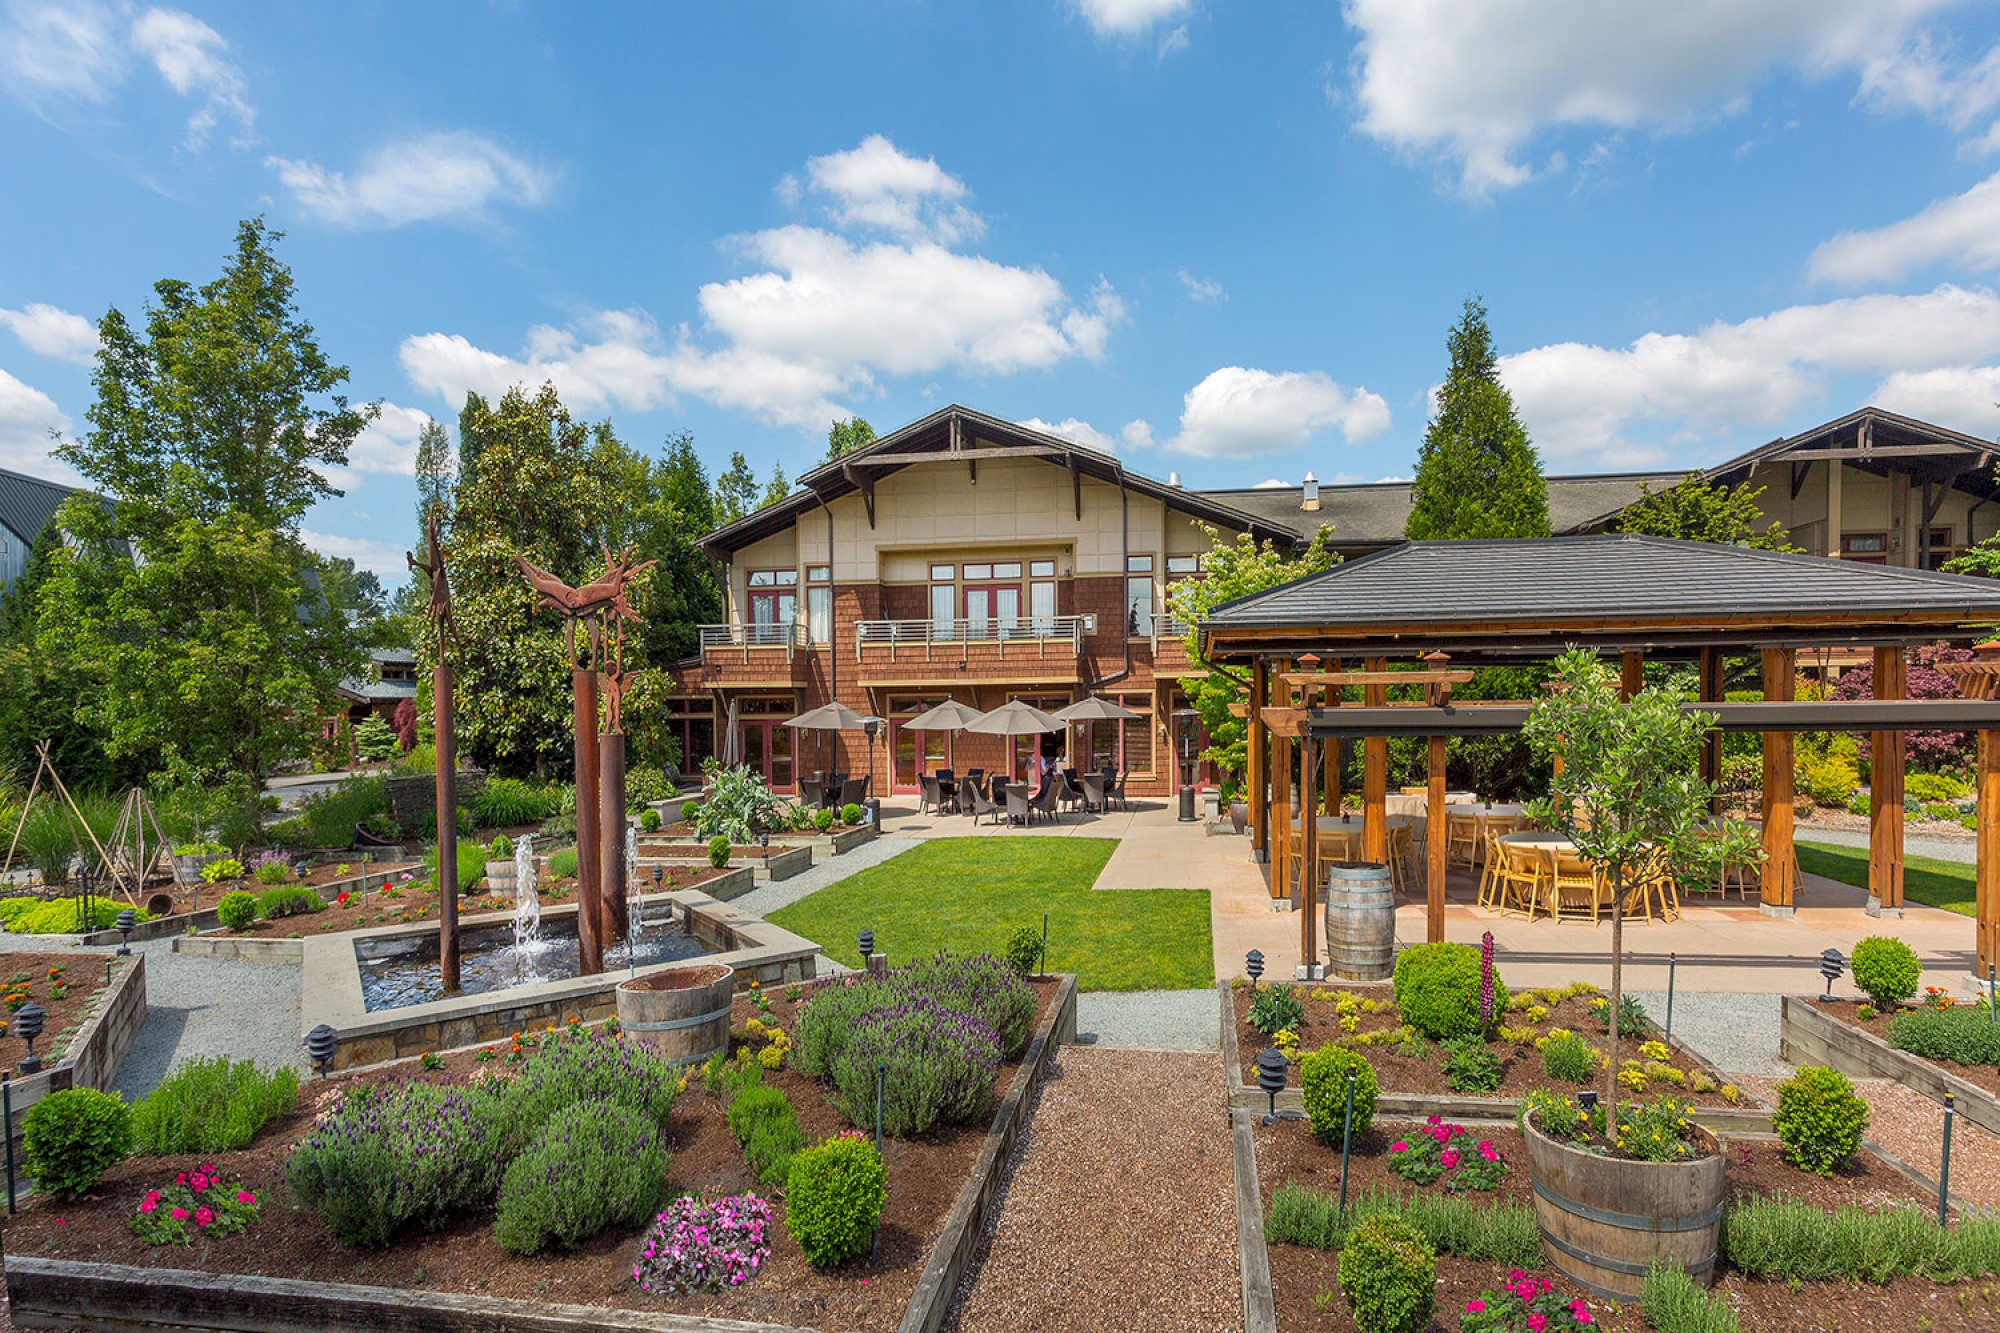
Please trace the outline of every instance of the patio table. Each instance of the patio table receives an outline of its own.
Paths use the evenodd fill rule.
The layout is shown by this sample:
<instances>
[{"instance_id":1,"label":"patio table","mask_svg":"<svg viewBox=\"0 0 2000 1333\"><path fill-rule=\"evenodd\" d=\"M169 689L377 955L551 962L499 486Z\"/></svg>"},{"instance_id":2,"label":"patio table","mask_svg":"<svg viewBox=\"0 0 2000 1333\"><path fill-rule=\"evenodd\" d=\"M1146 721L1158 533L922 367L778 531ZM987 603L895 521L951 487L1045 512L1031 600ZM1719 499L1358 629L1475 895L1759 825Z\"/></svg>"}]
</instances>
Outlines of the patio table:
<instances>
[{"instance_id":1,"label":"patio table","mask_svg":"<svg viewBox=\"0 0 2000 1333\"><path fill-rule=\"evenodd\" d=\"M1385 809L1391 815L1410 815L1422 817L1428 813L1428 799L1426 794L1405 792L1400 794L1392 794L1385 797ZM1448 791L1445 795L1446 805L1476 802L1476 793L1468 791Z\"/></svg>"}]
</instances>

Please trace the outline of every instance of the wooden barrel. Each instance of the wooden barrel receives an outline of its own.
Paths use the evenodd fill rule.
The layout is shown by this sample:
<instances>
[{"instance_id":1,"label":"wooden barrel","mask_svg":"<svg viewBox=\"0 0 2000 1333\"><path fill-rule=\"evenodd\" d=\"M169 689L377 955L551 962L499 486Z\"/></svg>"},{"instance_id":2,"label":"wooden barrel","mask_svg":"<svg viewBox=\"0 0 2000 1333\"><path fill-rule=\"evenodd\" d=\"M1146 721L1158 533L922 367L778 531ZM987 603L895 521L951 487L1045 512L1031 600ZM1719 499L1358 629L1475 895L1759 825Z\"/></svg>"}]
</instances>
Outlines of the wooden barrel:
<instances>
[{"instance_id":1,"label":"wooden barrel","mask_svg":"<svg viewBox=\"0 0 2000 1333\"><path fill-rule=\"evenodd\" d=\"M517 865L511 857L499 860L490 860L485 863L485 875L488 892L499 896L511 897L515 894L517 881Z\"/></svg>"},{"instance_id":2,"label":"wooden barrel","mask_svg":"<svg viewBox=\"0 0 2000 1333\"><path fill-rule=\"evenodd\" d=\"M1713 1284L1723 1208L1725 1161L1708 1132L1697 1129L1695 1139L1708 1154L1692 1161L1657 1163L1623 1160L1586 1152L1558 1142L1537 1131L1530 1117L1523 1123L1535 1210L1546 1256L1557 1269L1580 1286L1608 1299L1627 1300L1636 1297L1647 1270L1657 1260L1684 1267L1698 1285Z\"/></svg>"},{"instance_id":3,"label":"wooden barrel","mask_svg":"<svg viewBox=\"0 0 2000 1333\"><path fill-rule=\"evenodd\" d=\"M1346 981L1381 981L1391 978L1394 964L1395 906L1389 868L1383 864L1363 862L1336 862L1329 865L1324 910L1324 928L1331 976Z\"/></svg>"},{"instance_id":4,"label":"wooden barrel","mask_svg":"<svg viewBox=\"0 0 2000 1333\"><path fill-rule=\"evenodd\" d=\"M675 1064L699 1063L728 1048L735 970L723 964L696 964L625 981L616 989L616 1008L621 1033Z\"/></svg>"}]
</instances>

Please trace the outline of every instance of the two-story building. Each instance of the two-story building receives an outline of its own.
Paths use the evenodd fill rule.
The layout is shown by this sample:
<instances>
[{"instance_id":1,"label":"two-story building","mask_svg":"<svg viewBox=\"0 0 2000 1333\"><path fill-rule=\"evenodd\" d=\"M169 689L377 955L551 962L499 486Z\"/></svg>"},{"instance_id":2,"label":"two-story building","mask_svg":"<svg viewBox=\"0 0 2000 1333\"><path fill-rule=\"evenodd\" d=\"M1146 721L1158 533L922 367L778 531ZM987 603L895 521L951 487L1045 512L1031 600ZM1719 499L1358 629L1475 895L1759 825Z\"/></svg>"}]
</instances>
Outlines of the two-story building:
<instances>
[{"instance_id":1,"label":"two-story building","mask_svg":"<svg viewBox=\"0 0 2000 1333\"><path fill-rule=\"evenodd\" d=\"M1134 794L1165 795L1188 776L1208 779L1197 757L1207 742L1181 687L1194 671L1165 608L1168 585L1197 575L1209 543L1200 526L1300 544L1325 524L1342 555L1360 555L1399 542L1411 505L1409 483L1280 486L1198 491L1131 472L1114 456L954 405L804 475L794 494L702 539L726 575L728 623L701 627L701 658L677 668L672 708L689 764L721 751L733 725L740 757L785 792L816 771L866 771L871 748L860 733L794 733L785 720L833 699L888 721L872 752L876 793L915 793L919 773L939 768L1023 771L1036 746L1075 745L1078 766L1117 765ZM1931 567L2000 530L1992 443L1870 407L1705 470L1708 480L1765 486L1761 504L1809 552L1841 558ZM1017 697L1052 711L1090 693L1111 698L1145 720L1078 727L1057 739L919 731L906 721L947 698L983 711ZM1606 531L1643 492L1674 486L1682 471L1549 477L1549 509L1556 533Z\"/></svg>"}]
</instances>

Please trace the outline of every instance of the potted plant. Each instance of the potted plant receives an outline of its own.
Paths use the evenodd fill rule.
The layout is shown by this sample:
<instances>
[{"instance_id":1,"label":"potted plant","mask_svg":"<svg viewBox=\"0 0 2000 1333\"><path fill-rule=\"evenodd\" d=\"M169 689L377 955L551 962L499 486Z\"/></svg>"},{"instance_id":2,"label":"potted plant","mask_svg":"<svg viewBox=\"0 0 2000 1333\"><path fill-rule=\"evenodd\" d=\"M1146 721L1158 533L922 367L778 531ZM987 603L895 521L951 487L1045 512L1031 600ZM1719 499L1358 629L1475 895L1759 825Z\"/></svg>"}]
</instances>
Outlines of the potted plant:
<instances>
[{"instance_id":1,"label":"potted plant","mask_svg":"<svg viewBox=\"0 0 2000 1333\"><path fill-rule=\"evenodd\" d=\"M1619 1107L1615 1100L1624 1014L1622 976L1624 904L1629 894L1663 875L1711 881L1720 859L1757 856L1754 838L1742 826L1709 826L1713 789L1698 776L1699 746L1716 724L1713 714L1684 710L1679 694L1651 686L1621 701L1616 675L1589 650L1574 650L1558 657L1548 695L1533 707L1523 735L1537 756L1555 761L1547 799L1528 803L1535 820L1565 837L1604 879L1611 913L1611 973L1606 1012L1610 1053L1597 1106L1584 1110L1605 1122L1566 1137L1551 1121L1555 1108L1533 1105L1523 1118L1546 1251L1560 1269L1601 1288L1632 1295L1650 1257L1681 1258L1699 1281L1708 1273L1667 1245L1677 1226L1707 1215L1708 1205L1690 1211L1688 1182L1668 1188L1652 1170L1662 1164L1628 1151L1633 1141L1620 1114L1656 1115ZM1604 1216L1651 1218L1658 1224L1622 1239L1601 1234L1595 1240L1620 1251L1576 1254L1588 1245L1567 1232L1569 1211L1549 1202L1548 1192ZM1712 1184L1715 1219L1720 1217L1721 1164L1712 1140L1690 1132L1673 1161L1710 1163L1691 1173L1705 1191ZM1624 1272L1619 1265L1638 1265L1639 1275ZM1649 1140L1659 1127L1645 1121Z\"/></svg>"},{"instance_id":2,"label":"potted plant","mask_svg":"<svg viewBox=\"0 0 2000 1333\"><path fill-rule=\"evenodd\" d=\"M485 868L486 881L493 893L511 896L516 886L517 870L513 841L504 834L497 834L488 847Z\"/></svg>"},{"instance_id":3,"label":"potted plant","mask_svg":"<svg viewBox=\"0 0 2000 1333\"><path fill-rule=\"evenodd\" d=\"M1230 821L1234 832L1241 836L1246 830L1249 817L1249 805L1232 780L1224 783L1224 797L1227 801Z\"/></svg>"},{"instance_id":4,"label":"potted plant","mask_svg":"<svg viewBox=\"0 0 2000 1333\"><path fill-rule=\"evenodd\" d=\"M198 882L202 880L204 870L213 862L229 855L229 848L219 843L203 841L178 844L173 849L172 854L177 878L185 883Z\"/></svg>"}]
</instances>

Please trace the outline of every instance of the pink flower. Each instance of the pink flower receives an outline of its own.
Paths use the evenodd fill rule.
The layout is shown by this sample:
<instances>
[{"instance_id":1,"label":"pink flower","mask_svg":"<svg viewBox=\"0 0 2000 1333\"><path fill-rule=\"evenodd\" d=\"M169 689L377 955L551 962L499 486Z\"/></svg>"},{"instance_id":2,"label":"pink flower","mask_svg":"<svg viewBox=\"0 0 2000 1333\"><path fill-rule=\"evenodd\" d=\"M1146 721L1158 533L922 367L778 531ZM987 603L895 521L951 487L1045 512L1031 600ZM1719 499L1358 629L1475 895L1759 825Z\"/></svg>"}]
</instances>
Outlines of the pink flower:
<instances>
[{"instance_id":1,"label":"pink flower","mask_svg":"<svg viewBox=\"0 0 2000 1333\"><path fill-rule=\"evenodd\" d=\"M142 1214L148 1214L156 1210L158 1206L158 1201L149 1196L141 1202L138 1208L138 1212Z\"/></svg>"},{"instance_id":2,"label":"pink flower","mask_svg":"<svg viewBox=\"0 0 2000 1333\"><path fill-rule=\"evenodd\" d=\"M188 1181L188 1173L184 1171L176 1175L175 1183L179 1185L186 1185Z\"/></svg>"},{"instance_id":3,"label":"pink flower","mask_svg":"<svg viewBox=\"0 0 2000 1333\"><path fill-rule=\"evenodd\" d=\"M1543 1333L1547 1325L1547 1317L1539 1312L1531 1312L1527 1317L1527 1324L1532 1333Z\"/></svg>"},{"instance_id":4,"label":"pink flower","mask_svg":"<svg viewBox=\"0 0 2000 1333\"><path fill-rule=\"evenodd\" d=\"M1577 1323L1583 1325L1592 1325L1594 1321L1588 1309L1580 1306L1573 1309L1573 1315Z\"/></svg>"},{"instance_id":5,"label":"pink flower","mask_svg":"<svg viewBox=\"0 0 2000 1333\"><path fill-rule=\"evenodd\" d=\"M189 1215L187 1209L176 1206L170 1210L170 1217L176 1221L185 1221Z\"/></svg>"},{"instance_id":6,"label":"pink flower","mask_svg":"<svg viewBox=\"0 0 2000 1333\"><path fill-rule=\"evenodd\" d=\"M197 1193L205 1191L208 1187L210 1182L206 1176L198 1173L191 1177L188 1183L191 1189Z\"/></svg>"},{"instance_id":7,"label":"pink flower","mask_svg":"<svg viewBox=\"0 0 2000 1333\"><path fill-rule=\"evenodd\" d=\"M1409 1147L1408 1142L1399 1140L1391 1145L1391 1151L1399 1153L1407 1151Z\"/></svg>"},{"instance_id":8,"label":"pink flower","mask_svg":"<svg viewBox=\"0 0 2000 1333\"><path fill-rule=\"evenodd\" d=\"M1445 1149L1440 1156L1441 1164L1447 1169L1455 1168L1458 1164L1460 1154L1454 1149Z\"/></svg>"},{"instance_id":9,"label":"pink flower","mask_svg":"<svg viewBox=\"0 0 2000 1333\"><path fill-rule=\"evenodd\" d=\"M235 1200L240 1204L254 1204L256 1201L255 1195L251 1192L246 1190L240 1190L236 1193Z\"/></svg>"},{"instance_id":10,"label":"pink flower","mask_svg":"<svg viewBox=\"0 0 2000 1333\"><path fill-rule=\"evenodd\" d=\"M199 1227L206 1227L214 1218L213 1211L206 1207L196 1209L194 1219Z\"/></svg>"},{"instance_id":11,"label":"pink flower","mask_svg":"<svg viewBox=\"0 0 2000 1333\"><path fill-rule=\"evenodd\" d=\"M1471 1314L1483 1313L1486 1307L1484 1301L1480 1299L1474 1299L1467 1302L1465 1309L1466 1313Z\"/></svg>"}]
</instances>

